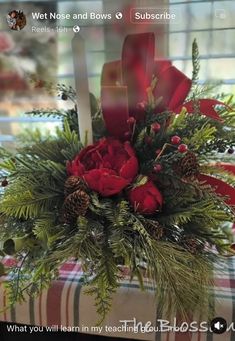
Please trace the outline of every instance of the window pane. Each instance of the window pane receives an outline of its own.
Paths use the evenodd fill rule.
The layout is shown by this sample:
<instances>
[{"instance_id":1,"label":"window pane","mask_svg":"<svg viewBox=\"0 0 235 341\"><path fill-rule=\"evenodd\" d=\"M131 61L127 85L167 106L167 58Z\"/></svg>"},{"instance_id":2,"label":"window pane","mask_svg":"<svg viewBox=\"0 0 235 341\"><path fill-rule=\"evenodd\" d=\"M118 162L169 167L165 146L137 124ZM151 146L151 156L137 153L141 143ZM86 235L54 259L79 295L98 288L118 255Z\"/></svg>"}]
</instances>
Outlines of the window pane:
<instances>
[{"instance_id":1,"label":"window pane","mask_svg":"<svg viewBox=\"0 0 235 341\"><path fill-rule=\"evenodd\" d=\"M235 1L200 1L196 2L190 1L184 4L176 4L176 2L171 1L172 6L181 7L185 13L186 19L181 25L181 30L175 25L171 25L170 29L169 44L169 56L179 68L189 76L191 76L192 72L191 53L192 55L192 41L196 38L198 44L201 59L200 64L201 66L199 76L201 80L220 80L225 83L227 89L234 89L235 78L231 72L234 68L235 64L235 43L234 39L235 29L234 21L235 13Z\"/></svg>"}]
</instances>

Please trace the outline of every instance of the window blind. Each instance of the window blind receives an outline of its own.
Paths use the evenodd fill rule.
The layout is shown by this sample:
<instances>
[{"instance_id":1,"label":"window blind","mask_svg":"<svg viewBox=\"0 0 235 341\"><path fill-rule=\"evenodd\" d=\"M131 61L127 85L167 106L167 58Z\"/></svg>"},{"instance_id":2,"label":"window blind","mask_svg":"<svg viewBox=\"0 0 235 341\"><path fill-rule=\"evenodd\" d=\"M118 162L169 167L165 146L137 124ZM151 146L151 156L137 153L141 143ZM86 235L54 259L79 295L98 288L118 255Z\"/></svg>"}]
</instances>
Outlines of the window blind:
<instances>
[{"instance_id":1,"label":"window blind","mask_svg":"<svg viewBox=\"0 0 235 341\"><path fill-rule=\"evenodd\" d=\"M218 81L222 83L221 91L230 92L234 92L235 88L235 79L232 71L235 65L235 43L233 38L235 34L234 15L235 17L235 4L233 0L212 0L200 1L202 0L188 1L170 0L170 6L177 8L181 11L182 15L181 25L177 25L171 24L169 28L169 57L177 66L190 76L191 74L191 43L196 37L199 48L201 69L199 75L201 84L207 80L214 81Z\"/></svg>"}]
</instances>

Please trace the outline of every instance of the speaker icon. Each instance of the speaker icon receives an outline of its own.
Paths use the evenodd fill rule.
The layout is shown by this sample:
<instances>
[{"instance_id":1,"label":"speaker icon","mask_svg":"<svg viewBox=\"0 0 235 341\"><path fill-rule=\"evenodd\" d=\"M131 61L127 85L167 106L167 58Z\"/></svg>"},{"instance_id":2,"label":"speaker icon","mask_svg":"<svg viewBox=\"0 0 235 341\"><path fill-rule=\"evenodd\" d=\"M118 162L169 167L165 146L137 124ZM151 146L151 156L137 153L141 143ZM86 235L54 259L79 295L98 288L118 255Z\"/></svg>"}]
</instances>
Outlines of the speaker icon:
<instances>
[{"instance_id":1,"label":"speaker icon","mask_svg":"<svg viewBox=\"0 0 235 341\"><path fill-rule=\"evenodd\" d=\"M220 317L216 317L218 318L214 318L211 322L211 329L213 332L213 333L217 334L221 334L225 332L227 328L227 324L226 320Z\"/></svg>"}]
</instances>

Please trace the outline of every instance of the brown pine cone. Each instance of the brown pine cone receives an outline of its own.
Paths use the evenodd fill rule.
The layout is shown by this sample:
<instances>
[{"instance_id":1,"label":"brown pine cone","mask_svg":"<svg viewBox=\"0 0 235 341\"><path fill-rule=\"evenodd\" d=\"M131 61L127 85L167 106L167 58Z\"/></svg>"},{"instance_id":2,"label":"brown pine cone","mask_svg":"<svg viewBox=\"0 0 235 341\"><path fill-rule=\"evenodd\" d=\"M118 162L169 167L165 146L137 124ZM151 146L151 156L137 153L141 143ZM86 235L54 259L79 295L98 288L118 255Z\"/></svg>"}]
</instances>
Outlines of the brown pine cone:
<instances>
[{"instance_id":1,"label":"brown pine cone","mask_svg":"<svg viewBox=\"0 0 235 341\"><path fill-rule=\"evenodd\" d=\"M65 181L64 188L64 192L65 196L67 196L72 193L78 190L83 190L85 189L85 185L82 179L78 176L71 176Z\"/></svg>"},{"instance_id":2,"label":"brown pine cone","mask_svg":"<svg viewBox=\"0 0 235 341\"><path fill-rule=\"evenodd\" d=\"M67 223L71 223L76 220L78 216L84 216L86 213L89 206L90 200L90 199L89 195L85 192L80 189L68 195L65 199L62 210L62 220Z\"/></svg>"},{"instance_id":3,"label":"brown pine cone","mask_svg":"<svg viewBox=\"0 0 235 341\"><path fill-rule=\"evenodd\" d=\"M202 251L203 250L203 246L201 242L196 239L195 239L192 237L187 237L189 238L185 238L183 243L184 243L185 248L190 252L190 253L195 254Z\"/></svg>"},{"instance_id":4,"label":"brown pine cone","mask_svg":"<svg viewBox=\"0 0 235 341\"><path fill-rule=\"evenodd\" d=\"M159 240L164 234L164 230L162 226L156 221L150 220L152 221L147 222L146 228L149 233L155 240Z\"/></svg>"},{"instance_id":5,"label":"brown pine cone","mask_svg":"<svg viewBox=\"0 0 235 341\"><path fill-rule=\"evenodd\" d=\"M189 151L188 151L184 157L179 161L178 170L181 176L182 175L184 177L190 177L194 175L198 174L199 170L199 166L196 155L193 152Z\"/></svg>"}]
</instances>

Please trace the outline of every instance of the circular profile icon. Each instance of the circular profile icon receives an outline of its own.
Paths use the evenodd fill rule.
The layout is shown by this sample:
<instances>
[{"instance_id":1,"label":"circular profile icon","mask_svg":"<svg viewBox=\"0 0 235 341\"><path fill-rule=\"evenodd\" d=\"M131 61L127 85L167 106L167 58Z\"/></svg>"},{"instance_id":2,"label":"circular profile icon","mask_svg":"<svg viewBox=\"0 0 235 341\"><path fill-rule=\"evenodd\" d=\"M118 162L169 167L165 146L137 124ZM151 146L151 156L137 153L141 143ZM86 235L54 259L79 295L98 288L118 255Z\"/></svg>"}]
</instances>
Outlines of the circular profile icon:
<instances>
[{"instance_id":1,"label":"circular profile icon","mask_svg":"<svg viewBox=\"0 0 235 341\"><path fill-rule=\"evenodd\" d=\"M227 324L226 320L220 317L216 317L218 318L214 318L211 322L211 329L213 333L217 334L221 334L225 332L227 328Z\"/></svg>"},{"instance_id":2,"label":"circular profile icon","mask_svg":"<svg viewBox=\"0 0 235 341\"><path fill-rule=\"evenodd\" d=\"M14 10L10 12L9 12L7 16L7 22L10 29L18 31L22 30L25 27L26 23L26 17L23 11Z\"/></svg>"}]
</instances>

